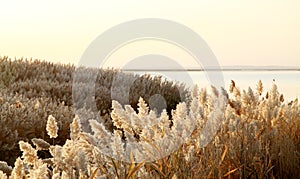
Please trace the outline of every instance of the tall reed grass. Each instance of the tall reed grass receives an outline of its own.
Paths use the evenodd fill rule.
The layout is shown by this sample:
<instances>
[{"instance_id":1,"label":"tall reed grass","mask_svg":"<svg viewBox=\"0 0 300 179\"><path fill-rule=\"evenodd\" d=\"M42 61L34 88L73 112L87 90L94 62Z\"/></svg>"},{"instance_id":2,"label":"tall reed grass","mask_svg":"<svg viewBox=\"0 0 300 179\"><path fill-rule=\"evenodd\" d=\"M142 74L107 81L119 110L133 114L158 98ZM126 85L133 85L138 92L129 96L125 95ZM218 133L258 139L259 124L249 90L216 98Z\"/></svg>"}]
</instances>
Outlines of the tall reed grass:
<instances>
[{"instance_id":1,"label":"tall reed grass","mask_svg":"<svg viewBox=\"0 0 300 179\"><path fill-rule=\"evenodd\" d=\"M246 90L241 90L233 80L228 93L224 90L209 89L196 87L189 93L189 101L178 102L170 113L166 110L156 112L150 109L146 100L139 98L137 102L136 108L121 105L118 101L111 101L112 108L108 113L112 126L110 130L104 125L95 120L90 120L92 133L84 132L80 118L71 115L71 108L60 102L52 102L50 98L44 97L36 98L35 100L26 98L22 95L9 94L4 91L1 95L1 118L0 122L3 127L1 135L1 149L5 146L10 149L12 144L7 141L14 140L22 152L17 154L13 165L6 161L0 163L0 178L157 178L296 178L300 176L300 113L298 99L288 102L284 101L284 95L279 92L275 83L267 92L260 80L254 90L250 87ZM9 116L19 116L26 111L25 108L30 108L29 114L35 116L34 121L36 126L43 126L39 132L44 135L32 135L28 127L29 133L22 138L15 137L23 130L22 126L29 125L23 119L11 120ZM205 125L213 119L221 117L220 127L210 141L206 140ZM150 146L152 150L126 150L124 143L134 141ZM146 155L154 160L142 161L139 157ZM68 135L67 140L60 142L60 135ZM169 139L162 142L155 142L166 135ZM150 127L143 127L154 121L158 124ZM169 149L181 142L184 142L175 150ZM12 125L15 132L5 129ZM184 128L192 124L194 128ZM43 113L43 119L37 118ZM6 154L1 150L1 157ZM215 110L223 107L225 110ZM119 160L122 156L125 161ZM189 137L184 136L190 132ZM168 155L162 155L167 151ZM71 127L66 127L67 123ZM3 118L4 113L7 117ZM4 81L2 84L7 85Z\"/></svg>"}]
</instances>

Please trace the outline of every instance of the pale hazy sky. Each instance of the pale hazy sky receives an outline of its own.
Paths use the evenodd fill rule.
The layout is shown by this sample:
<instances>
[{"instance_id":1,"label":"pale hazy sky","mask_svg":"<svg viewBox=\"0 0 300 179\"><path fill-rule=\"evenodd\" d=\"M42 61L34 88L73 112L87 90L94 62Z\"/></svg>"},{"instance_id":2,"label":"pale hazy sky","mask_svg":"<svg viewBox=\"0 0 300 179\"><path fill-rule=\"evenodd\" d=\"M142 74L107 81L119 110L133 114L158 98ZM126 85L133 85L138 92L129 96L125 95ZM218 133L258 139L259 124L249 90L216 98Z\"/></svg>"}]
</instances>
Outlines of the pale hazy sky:
<instances>
[{"instance_id":1,"label":"pale hazy sky","mask_svg":"<svg viewBox=\"0 0 300 179\"><path fill-rule=\"evenodd\" d=\"M271 65L300 66L300 0L254 0L248 1L234 0L206 1L158 0L144 1L138 0L114 1L91 1L57 0L47 1L35 0L20 1L12 0L10 1L0 1L0 56L7 55L11 57L31 57L56 62L77 63L87 46L99 35L106 30L120 23L141 18L162 18L178 22L190 28L199 34L208 44L215 54L221 65Z\"/></svg>"}]
</instances>

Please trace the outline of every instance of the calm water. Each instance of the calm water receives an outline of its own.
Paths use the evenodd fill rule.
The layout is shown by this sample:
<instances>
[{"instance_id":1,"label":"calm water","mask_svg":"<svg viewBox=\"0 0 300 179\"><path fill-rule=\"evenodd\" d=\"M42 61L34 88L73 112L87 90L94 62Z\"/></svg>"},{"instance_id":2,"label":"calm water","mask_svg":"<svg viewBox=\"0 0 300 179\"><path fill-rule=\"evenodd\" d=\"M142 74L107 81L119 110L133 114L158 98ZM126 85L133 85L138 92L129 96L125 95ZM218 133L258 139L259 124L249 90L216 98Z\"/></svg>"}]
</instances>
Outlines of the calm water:
<instances>
[{"instance_id":1,"label":"calm water","mask_svg":"<svg viewBox=\"0 0 300 179\"><path fill-rule=\"evenodd\" d=\"M249 86L253 89L255 89L256 85L259 80L262 80L264 88L264 92L265 92L271 89L273 83L275 83L277 86L280 93L284 94L286 100L291 100L297 97L299 98L300 96L300 71L253 71L249 72L235 71L227 71L223 73L225 84L225 88L228 89L232 80L234 80L236 84L236 85L240 87L240 89L245 89L247 90ZM204 75L193 73L195 74L191 74L197 78Z\"/></svg>"},{"instance_id":2,"label":"calm water","mask_svg":"<svg viewBox=\"0 0 300 179\"><path fill-rule=\"evenodd\" d=\"M147 72L136 72L139 74L149 73L152 74L158 74L164 76L169 79L186 82L189 85L197 84L201 87L208 87L212 82L208 76L208 72L211 78L216 78L221 79L223 75L223 77L226 91L228 90L232 79L234 80L237 86L241 89L247 90L249 86L253 89L256 90L256 85L259 80L262 80L264 88L264 94L271 89L273 83L276 84L280 93L284 94L286 101L289 101L300 97L300 70L276 70L272 71L268 70L248 71L242 71L234 70L232 71L224 71L220 72L210 71L191 71L187 72L183 71L169 71Z\"/></svg>"}]
</instances>

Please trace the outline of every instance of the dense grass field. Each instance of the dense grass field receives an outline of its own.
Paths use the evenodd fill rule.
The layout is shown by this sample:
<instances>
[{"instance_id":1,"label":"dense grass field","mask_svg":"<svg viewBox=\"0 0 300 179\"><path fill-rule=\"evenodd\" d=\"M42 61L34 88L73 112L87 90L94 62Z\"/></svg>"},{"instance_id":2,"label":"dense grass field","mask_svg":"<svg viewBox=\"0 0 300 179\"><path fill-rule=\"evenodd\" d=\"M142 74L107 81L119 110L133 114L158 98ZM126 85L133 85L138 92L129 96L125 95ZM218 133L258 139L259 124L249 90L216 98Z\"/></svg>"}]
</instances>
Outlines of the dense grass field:
<instances>
[{"instance_id":1,"label":"dense grass field","mask_svg":"<svg viewBox=\"0 0 300 179\"><path fill-rule=\"evenodd\" d=\"M85 129L79 116L75 115L75 109L85 115L91 115L85 104L73 103L74 98L84 98L84 92L77 94L72 94L75 67L71 65L57 64L35 60L11 60L7 57L0 57L0 161L0 178L152 178L296 178L300 176L300 107L297 99L285 102L284 95L278 91L275 82L271 89L264 89L260 80L256 86L246 89L241 89L232 81L229 91L222 89L196 87L192 89L188 89L182 84L164 80L160 77L142 76L131 74L123 74L120 70L110 69L99 69L96 81L94 98L99 116L103 121L92 120L88 121L91 127L89 133ZM130 162L120 161L115 158L122 158L125 149L124 142L136 142L146 144L155 148L155 154L160 154L166 146L154 142L157 138L166 136L172 138L179 130L179 126L190 122L192 117L194 129L180 129L191 134L178 149L163 157L154 161L142 161L138 163L138 156L130 156ZM131 107L123 105L122 101L115 101L111 99L111 91L113 79L117 75L125 80L136 79L129 91L129 103ZM203 147L201 143L205 124L216 116L222 118L221 125L212 141ZM160 94L166 101L166 109L162 111L152 111L149 105L151 97L156 94ZM127 122L133 119L140 120L142 125L148 120L154 120L159 124L148 129L137 122L130 126ZM111 157L103 154L104 146L112 146L112 153L119 157ZM222 98L223 113L213 110L219 107L213 102ZM144 149L142 153L150 156L154 154ZM85 83L84 78L78 78L77 84ZM112 137L107 140L102 139L104 135Z\"/></svg>"}]
</instances>

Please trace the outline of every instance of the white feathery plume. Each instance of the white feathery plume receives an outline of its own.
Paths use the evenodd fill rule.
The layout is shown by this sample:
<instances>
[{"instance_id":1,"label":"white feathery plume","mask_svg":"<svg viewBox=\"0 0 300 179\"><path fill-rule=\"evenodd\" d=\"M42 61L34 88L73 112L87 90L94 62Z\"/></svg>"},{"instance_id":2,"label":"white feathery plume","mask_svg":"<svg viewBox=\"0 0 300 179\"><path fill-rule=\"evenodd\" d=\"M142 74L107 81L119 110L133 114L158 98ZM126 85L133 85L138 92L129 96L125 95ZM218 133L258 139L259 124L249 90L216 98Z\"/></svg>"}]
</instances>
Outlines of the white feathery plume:
<instances>
[{"instance_id":1,"label":"white feathery plume","mask_svg":"<svg viewBox=\"0 0 300 179\"><path fill-rule=\"evenodd\" d=\"M131 122L132 126L136 132L138 132L142 130L144 126L142 123L142 122L139 117L136 113L133 113L131 116Z\"/></svg>"},{"instance_id":2,"label":"white feathery plume","mask_svg":"<svg viewBox=\"0 0 300 179\"><path fill-rule=\"evenodd\" d=\"M159 127L161 128L162 132L161 137L165 137L163 136L167 133L169 133L170 129L169 127L170 125L169 115L168 115L166 110L164 109L161 114L159 120L160 120L160 124Z\"/></svg>"},{"instance_id":3,"label":"white feathery plume","mask_svg":"<svg viewBox=\"0 0 300 179\"><path fill-rule=\"evenodd\" d=\"M73 140L75 140L79 138L79 134L82 132L80 120L78 116L79 115L76 115L73 120L73 121L70 126L70 138Z\"/></svg>"},{"instance_id":4,"label":"white feathery plume","mask_svg":"<svg viewBox=\"0 0 300 179\"><path fill-rule=\"evenodd\" d=\"M257 85L256 89L259 95L262 95L263 89L263 85L261 80L259 80L257 84Z\"/></svg>"},{"instance_id":5,"label":"white feathery plume","mask_svg":"<svg viewBox=\"0 0 300 179\"><path fill-rule=\"evenodd\" d=\"M59 135L57 135L58 129L57 123L55 118L51 115L49 115L47 122L47 123L46 127L47 133L50 137L51 138L55 138Z\"/></svg>"},{"instance_id":6,"label":"white feathery plume","mask_svg":"<svg viewBox=\"0 0 300 179\"><path fill-rule=\"evenodd\" d=\"M22 141L19 142L20 150L23 152L22 157L24 162L31 165L35 165L35 163L37 160L37 150L34 149L29 143Z\"/></svg>"},{"instance_id":7,"label":"white feathery plume","mask_svg":"<svg viewBox=\"0 0 300 179\"><path fill-rule=\"evenodd\" d=\"M10 174L12 170L12 167L7 164L8 163L4 161L0 161L0 171L3 171L5 173Z\"/></svg>"},{"instance_id":8,"label":"white feathery plume","mask_svg":"<svg viewBox=\"0 0 300 179\"><path fill-rule=\"evenodd\" d=\"M131 122L130 121L129 117L128 117L126 112L122 107L122 105L118 102L114 100L112 102L112 107L113 109L111 113L111 117L114 125L115 126L118 128L130 127Z\"/></svg>"},{"instance_id":9,"label":"white feathery plume","mask_svg":"<svg viewBox=\"0 0 300 179\"><path fill-rule=\"evenodd\" d=\"M124 157L124 142L123 144L122 140L119 135L113 135L111 145L112 151L112 155L113 153L114 158L123 159Z\"/></svg>"},{"instance_id":10,"label":"white feathery plume","mask_svg":"<svg viewBox=\"0 0 300 179\"><path fill-rule=\"evenodd\" d=\"M94 133L93 137L96 138L92 141L98 141L97 144L97 146L104 150L108 152L111 152L106 150L109 148L110 148L111 138L112 140L112 134L106 130L102 123L99 123L95 120L89 120L91 128Z\"/></svg>"},{"instance_id":11,"label":"white feathery plume","mask_svg":"<svg viewBox=\"0 0 300 179\"><path fill-rule=\"evenodd\" d=\"M50 146L50 147L49 151L52 156L53 156L52 161L55 165L55 167L53 169L53 175L57 174L57 172L59 177L60 175L60 169L58 169L64 165L62 159L61 161L62 157L62 146L56 145L54 146Z\"/></svg>"},{"instance_id":12,"label":"white feathery plume","mask_svg":"<svg viewBox=\"0 0 300 179\"><path fill-rule=\"evenodd\" d=\"M173 122L172 130L176 131L179 135L181 135L183 128L183 124L185 121L187 117L187 107L185 103L184 102L182 103L177 104L176 109L177 110L173 110L172 120Z\"/></svg>"},{"instance_id":13,"label":"white feathery plume","mask_svg":"<svg viewBox=\"0 0 300 179\"><path fill-rule=\"evenodd\" d=\"M31 140L34 145L35 145L37 150L48 150L50 148L50 144L43 140L43 139L34 138L32 139Z\"/></svg>"},{"instance_id":14,"label":"white feathery plume","mask_svg":"<svg viewBox=\"0 0 300 179\"><path fill-rule=\"evenodd\" d=\"M138 115L141 119L142 118L148 115L148 112L149 108L141 96L138 101L138 107L139 105L138 110Z\"/></svg>"},{"instance_id":15,"label":"white feathery plume","mask_svg":"<svg viewBox=\"0 0 300 179\"><path fill-rule=\"evenodd\" d=\"M6 174L2 171L0 169L0 179L7 179L8 178Z\"/></svg>"},{"instance_id":16,"label":"white feathery plume","mask_svg":"<svg viewBox=\"0 0 300 179\"><path fill-rule=\"evenodd\" d=\"M202 132L200 136L200 146L201 148L206 146L214 137L216 132L219 128L221 124L224 117L225 103L225 97L222 95L218 95L220 96L215 96L213 99L214 107L210 113L208 117L208 119L203 130L200 132Z\"/></svg>"},{"instance_id":17,"label":"white feathery plume","mask_svg":"<svg viewBox=\"0 0 300 179\"><path fill-rule=\"evenodd\" d=\"M30 170L29 174L29 178L42 179L48 178L49 176L47 164L45 162L44 165L41 161L37 163L39 163L34 169Z\"/></svg>"},{"instance_id":18,"label":"white feathery plume","mask_svg":"<svg viewBox=\"0 0 300 179\"><path fill-rule=\"evenodd\" d=\"M79 150L77 156L77 161L78 159L77 164L78 164L77 169L84 174L86 174L88 170L87 169L87 165L88 165L85 153L83 150Z\"/></svg>"},{"instance_id":19,"label":"white feathery plume","mask_svg":"<svg viewBox=\"0 0 300 179\"><path fill-rule=\"evenodd\" d=\"M202 106L206 103L207 99L207 92L206 88L202 88L200 92L199 99Z\"/></svg>"},{"instance_id":20,"label":"white feathery plume","mask_svg":"<svg viewBox=\"0 0 300 179\"><path fill-rule=\"evenodd\" d=\"M90 125L94 133L94 137L95 136L98 138L104 138L102 139L106 138L111 137L111 133L106 130L102 123L100 123L95 120L90 120L89 123L90 121Z\"/></svg>"},{"instance_id":21,"label":"white feathery plume","mask_svg":"<svg viewBox=\"0 0 300 179\"><path fill-rule=\"evenodd\" d=\"M192 98L195 98L199 96L199 88L197 84L195 85L194 86L192 92Z\"/></svg>"},{"instance_id":22,"label":"white feathery plume","mask_svg":"<svg viewBox=\"0 0 300 179\"><path fill-rule=\"evenodd\" d=\"M60 173L56 173L52 175L52 179L60 179L61 177L60 178Z\"/></svg>"}]
</instances>

